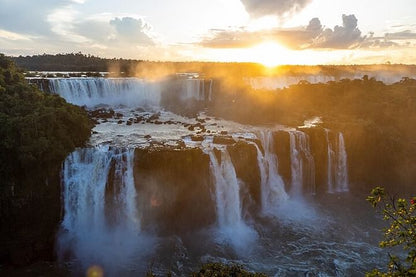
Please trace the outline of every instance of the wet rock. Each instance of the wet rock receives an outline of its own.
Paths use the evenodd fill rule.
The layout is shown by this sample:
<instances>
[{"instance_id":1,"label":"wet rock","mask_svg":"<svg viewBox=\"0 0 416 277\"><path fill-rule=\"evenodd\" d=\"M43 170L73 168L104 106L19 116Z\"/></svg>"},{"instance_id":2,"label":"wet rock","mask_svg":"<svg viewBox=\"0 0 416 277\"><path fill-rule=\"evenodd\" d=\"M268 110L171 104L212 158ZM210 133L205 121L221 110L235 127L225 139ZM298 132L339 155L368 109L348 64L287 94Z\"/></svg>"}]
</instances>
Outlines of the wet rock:
<instances>
[{"instance_id":1,"label":"wet rock","mask_svg":"<svg viewBox=\"0 0 416 277\"><path fill-rule=\"evenodd\" d=\"M182 149L186 148L186 145L184 141L181 140L177 142L177 144L178 148Z\"/></svg>"},{"instance_id":2,"label":"wet rock","mask_svg":"<svg viewBox=\"0 0 416 277\"><path fill-rule=\"evenodd\" d=\"M215 136L213 139L213 143L217 144L221 144L226 145L234 144L237 142L230 136Z\"/></svg>"},{"instance_id":3,"label":"wet rock","mask_svg":"<svg viewBox=\"0 0 416 277\"><path fill-rule=\"evenodd\" d=\"M114 117L115 113L114 110L110 109L105 109L101 108L103 109L99 109L91 111L88 112L89 116L96 118L99 118L106 119Z\"/></svg>"},{"instance_id":4,"label":"wet rock","mask_svg":"<svg viewBox=\"0 0 416 277\"><path fill-rule=\"evenodd\" d=\"M139 116L134 119L134 123L139 123L143 121L145 119L143 117Z\"/></svg>"},{"instance_id":5,"label":"wet rock","mask_svg":"<svg viewBox=\"0 0 416 277\"><path fill-rule=\"evenodd\" d=\"M204 137L202 136L196 135L192 135L191 138L192 141L203 141L204 139Z\"/></svg>"},{"instance_id":6,"label":"wet rock","mask_svg":"<svg viewBox=\"0 0 416 277\"><path fill-rule=\"evenodd\" d=\"M149 139L151 138L151 135L145 135L144 138Z\"/></svg>"},{"instance_id":7,"label":"wet rock","mask_svg":"<svg viewBox=\"0 0 416 277\"><path fill-rule=\"evenodd\" d=\"M125 121L121 120L120 120L116 123L119 124L121 124Z\"/></svg>"},{"instance_id":8,"label":"wet rock","mask_svg":"<svg viewBox=\"0 0 416 277\"><path fill-rule=\"evenodd\" d=\"M150 121L157 120L159 119L161 114L160 113L159 111L158 113L154 114L151 116L149 118Z\"/></svg>"}]
</instances>

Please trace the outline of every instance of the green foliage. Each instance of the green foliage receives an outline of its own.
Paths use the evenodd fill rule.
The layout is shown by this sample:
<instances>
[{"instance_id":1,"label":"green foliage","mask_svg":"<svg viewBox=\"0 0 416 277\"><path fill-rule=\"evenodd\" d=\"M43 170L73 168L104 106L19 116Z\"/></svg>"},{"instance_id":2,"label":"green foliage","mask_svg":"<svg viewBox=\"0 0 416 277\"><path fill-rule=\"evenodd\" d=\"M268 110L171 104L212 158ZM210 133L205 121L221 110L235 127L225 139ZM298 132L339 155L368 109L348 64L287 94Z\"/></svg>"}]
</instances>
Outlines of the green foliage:
<instances>
[{"instance_id":1,"label":"green foliage","mask_svg":"<svg viewBox=\"0 0 416 277\"><path fill-rule=\"evenodd\" d=\"M264 277L268 275L261 273L253 273L249 272L243 268L243 266L235 264L231 265L227 265L220 263L209 263L203 265L199 271L200 272L193 272L190 276L197 277L238 277L236 276L243 277Z\"/></svg>"},{"instance_id":2,"label":"green foliage","mask_svg":"<svg viewBox=\"0 0 416 277\"><path fill-rule=\"evenodd\" d=\"M75 147L83 145L90 135L93 125L84 109L70 104L57 95L44 93L27 83L19 69L8 59L0 53L0 173L1 187L10 182L14 182L23 175L40 171L47 171L50 167L59 165L62 161Z\"/></svg>"},{"instance_id":3,"label":"green foliage","mask_svg":"<svg viewBox=\"0 0 416 277\"><path fill-rule=\"evenodd\" d=\"M407 255L404 261L403 261L397 256L389 254L390 260L388 264L387 272L381 272L378 270L374 270L366 275L369 276L416 276L416 196L409 201L402 198L397 199L385 192L384 188L377 187L371 191L371 195L367 197L367 201L383 215L383 219L391 225L384 230L384 238L379 245L384 248L389 247L402 246Z\"/></svg>"}]
</instances>

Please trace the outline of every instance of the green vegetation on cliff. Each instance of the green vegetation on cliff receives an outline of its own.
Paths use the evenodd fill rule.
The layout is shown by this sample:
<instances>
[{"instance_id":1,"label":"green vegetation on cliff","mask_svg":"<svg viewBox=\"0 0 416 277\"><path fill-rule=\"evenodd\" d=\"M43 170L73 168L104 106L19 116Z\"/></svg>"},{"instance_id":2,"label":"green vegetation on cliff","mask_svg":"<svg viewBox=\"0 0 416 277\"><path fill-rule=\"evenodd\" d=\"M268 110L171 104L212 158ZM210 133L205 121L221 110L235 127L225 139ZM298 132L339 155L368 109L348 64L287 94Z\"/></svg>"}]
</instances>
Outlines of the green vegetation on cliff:
<instances>
[{"instance_id":1,"label":"green vegetation on cliff","mask_svg":"<svg viewBox=\"0 0 416 277\"><path fill-rule=\"evenodd\" d=\"M403 198L397 198L385 192L384 188L376 187L367 198L367 199L374 208L378 209L378 212L383 215L383 219L391 225L384 229L384 239L379 243L380 247L387 248L402 247L404 252L402 256L389 253L389 261L386 272L382 272L376 269L366 274L366 276L371 277L382 276L380 277L401 276L416 276L416 197L411 198L410 201Z\"/></svg>"},{"instance_id":2,"label":"green vegetation on cliff","mask_svg":"<svg viewBox=\"0 0 416 277\"><path fill-rule=\"evenodd\" d=\"M18 68L8 59L4 55L0 55L0 174L1 186L31 171L40 169L45 170L53 165L60 164L67 155L77 146L81 146L89 138L92 124L86 113L82 108L69 104L62 98L56 95L48 94L42 92L27 83Z\"/></svg>"}]
</instances>

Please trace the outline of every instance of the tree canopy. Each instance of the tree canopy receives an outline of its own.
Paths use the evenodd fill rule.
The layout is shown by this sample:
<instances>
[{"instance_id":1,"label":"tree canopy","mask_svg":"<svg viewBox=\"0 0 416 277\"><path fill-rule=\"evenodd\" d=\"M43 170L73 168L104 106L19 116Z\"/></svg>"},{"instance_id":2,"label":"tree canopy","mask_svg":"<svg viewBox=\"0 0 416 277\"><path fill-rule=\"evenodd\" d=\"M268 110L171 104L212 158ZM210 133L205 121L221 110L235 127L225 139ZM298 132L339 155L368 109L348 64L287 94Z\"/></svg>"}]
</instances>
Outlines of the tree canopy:
<instances>
[{"instance_id":1,"label":"tree canopy","mask_svg":"<svg viewBox=\"0 0 416 277\"><path fill-rule=\"evenodd\" d=\"M27 83L20 69L16 67L12 61L0 53L0 174L1 186L15 180L18 176L36 169L46 169L53 165L59 164L75 147L83 145L90 135L93 125L84 109L67 103L64 99L59 96L42 92Z\"/></svg>"}]
</instances>

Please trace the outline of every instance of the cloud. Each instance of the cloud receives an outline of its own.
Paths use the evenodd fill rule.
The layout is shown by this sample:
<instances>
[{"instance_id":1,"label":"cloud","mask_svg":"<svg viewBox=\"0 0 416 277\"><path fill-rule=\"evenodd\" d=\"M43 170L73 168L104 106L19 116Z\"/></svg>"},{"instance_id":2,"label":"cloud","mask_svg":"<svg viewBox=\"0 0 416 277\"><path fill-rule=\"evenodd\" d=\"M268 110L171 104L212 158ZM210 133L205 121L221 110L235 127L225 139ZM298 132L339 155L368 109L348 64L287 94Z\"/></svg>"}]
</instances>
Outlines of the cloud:
<instances>
[{"instance_id":1,"label":"cloud","mask_svg":"<svg viewBox=\"0 0 416 277\"><path fill-rule=\"evenodd\" d=\"M401 40L416 39L416 32L412 32L411 30L406 30L404 31L391 33L387 33L385 34L385 38L391 40Z\"/></svg>"},{"instance_id":2,"label":"cloud","mask_svg":"<svg viewBox=\"0 0 416 277\"><path fill-rule=\"evenodd\" d=\"M357 22L358 22L357 18L353 15L342 15L342 26L335 26L333 30L329 28L324 29L314 40L311 47L316 48L334 48L341 49L352 48L359 45L365 38L361 36L361 32L358 28Z\"/></svg>"},{"instance_id":3,"label":"cloud","mask_svg":"<svg viewBox=\"0 0 416 277\"><path fill-rule=\"evenodd\" d=\"M213 48L244 48L252 46L256 44L264 38L264 34L260 32L253 32L249 31L244 28L239 28L237 29L211 29L209 35L202 39L202 40L199 44L204 47Z\"/></svg>"},{"instance_id":4,"label":"cloud","mask_svg":"<svg viewBox=\"0 0 416 277\"><path fill-rule=\"evenodd\" d=\"M99 45L103 44L108 46L125 44L125 46L134 45L150 46L155 44L154 38L150 35L152 27L141 18L138 19L130 17L115 17L115 18L108 20L87 19L74 24L73 28L74 32L85 37Z\"/></svg>"},{"instance_id":5,"label":"cloud","mask_svg":"<svg viewBox=\"0 0 416 277\"><path fill-rule=\"evenodd\" d=\"M140 44L151 45L153 44L153 39L147 34L151 29L151 27L141 19L137 19L130 17L125 17L121 18L116 18L110 21L110 25L115 27L117 34L117 38L127 41Z\"/></svg>"},{"instance_id":6,"label":"cloud","mask_svg":"<svg viewBox=\"0 0 416 277\"><path fill-rule=\"evenodd\" d=\"M310 0L241 0L242 4L244 5L247 12L253 17L260 17L270 15L282 16L296 13L300 11L312 1Z\"/></svg>"},{"instance_id":7,"label":"cloud","mask_svg":"<svg viewBox=\"0 0 416 277\"><path fill-rule=\"evenodd\" d=\"M314 18L310 20L307 26L302 26L295 28L276 28L271 30L255 31L250 31L244 28L240 28L235 30L219 30L221 29L211 30L209 35L203 38L200 44L205 47L218 48L236 48L249 47L264 41L275 41L291 49L317 49L321 48L334 49L348 49L358 47L366 39L358 28L357 23L358 21L354 15L343 15L342 18L343 23L342 26L336 26L332 29L328 28L324 28L318 18Z\"/></svg>"},{"instance_id":8,"label":"cloud","mask_svg":"<svg viewBox=\"0 0 416 277\"><path fill-rule=\"evenodd\" d=\"M32 1L0 0L0 28L12 32L35 35L51 35L51 24L47 21L47 16L55 10L68 6L72 4L76 4L76 2L69 0L40 0Z\"/></svg>"}]
</instances>

